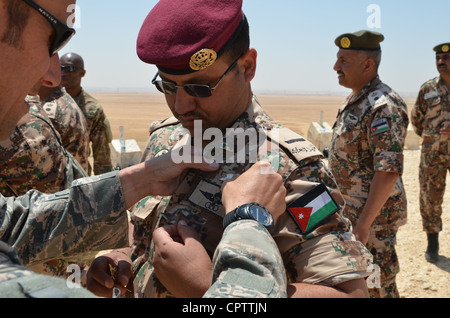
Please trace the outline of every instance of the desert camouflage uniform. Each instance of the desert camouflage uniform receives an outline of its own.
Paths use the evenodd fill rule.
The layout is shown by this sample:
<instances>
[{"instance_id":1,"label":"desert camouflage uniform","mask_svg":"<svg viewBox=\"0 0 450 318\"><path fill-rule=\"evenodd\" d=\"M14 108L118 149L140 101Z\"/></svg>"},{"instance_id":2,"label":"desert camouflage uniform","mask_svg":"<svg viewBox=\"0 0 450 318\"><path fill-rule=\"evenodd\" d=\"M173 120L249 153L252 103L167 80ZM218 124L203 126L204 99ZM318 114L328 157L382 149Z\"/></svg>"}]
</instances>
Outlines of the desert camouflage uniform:
<instances>
[{"instance_id":1,"label":"desert camouflage uniform","mask_svg":"<svg viewBox=\"0 0 450 318\"><path fill-rule=\"evenodd\" d=\"M0 190L3 196L19 196L25 194L28 190L33 189L46 193L51 193L66 189L65 176L66 159L59 140L60 136L52 127L46 113L42 110L38 104L33 103L29 103L30 109L28 113L21 118L9 139L0 142Z\"/></svg>"},{"instance_id":2,"label":"desert camouflage uniform","mask_svg":"<svg viewBox=\"0 0 450 318\"><path fill-rule=\"evenodd\" d=\"M111 152L109 144L112 140L112 134L109 122L104 112L102 107L96 99L82 89L81 93L73 98L82 111L85 116L88 125L89 135L89 140L92 144L93 157L94 163L93 171L89 164L89 176L92 172L96 175L109 172L113 169L111 161Z\"/></svg>"},{"instance_id":3,"label":"desert camouflage uniform","mask_svg":"<svg viewBox=\"0 0 450 318\"><path fill-rule=\"evenodd\" d=\"M45 291L58 292L53 287L72 297L78 297L93 296L81 289L71 290L64 288L66 281L47 276L38 275L21 265L30 266L51 259L63 258L84 261L93 257L98 251L124 247L128 245L128 219L118 172L112 172L107 174L74 181L70 189L50 195L46 195L33 190L18 198L11 197L7 198L0 195L0 240L0 297L22 297L22 293L27 290L36 292L35 297L64 297L64 294L46 294ZM23 286L25 290L19 289L18 283Z\"/></svg>"},{"instance_id":4,"label":"desert camouflage uniform","mask_svg":"<svg viewBox=\"0 0 450 318\"><path fill-rule=\"evenodd\" d=\"M154 275L151 260L153 251L152 244L152 231L157 227L175 223L182 219L200 234L202 242L208 253L212 256L222 236L223 230L222 223L225 212L221 202L221 187L225 178L231 174L240 174L249 169L252 161L246 160L238 164L235 157L232 163L223 163L218 171L209 173L194 170L190 170L174 194L170 197L150 196L140 201L133 210L132 217L135 227L132 255L135 277L133 286L135 297L166 297L170 295ZM360 242L349 240L348 231L350 223L340 212L329 217L325 223L308 235L302 235L291 217L286 213L280 217L272 234L283 256L288 283L299 282L332 285L367 275L367 268L373 258ZM323 182L338 202L343 202L334 180L322 161L322 154L310 143L297 134L283 127L266 115L255 99L230 128L245 130L251 128L265 132L263 142L271 140L270 136L279 132L280 151L273 156L272 145L268 141L265 149L272 149L267 158L283 177L288 194L286 200L288 205ZM177 144L182 145L190 141L183 127L174 117L151 125L150 137L143 156L143 160L149 159L167 152ZM247 143L247 148L259 147ZM235 155L234 147L230 152Z\"/></svg>"},{"instance_id":5,"label":"desert camouflage uniform","mask_svg":"<svg viewBox=\"0 0 450 318\"><path fill-rule=\"evenodd\" d=\"M381 267L381 289L369 289L371 296L376 297L381 295L381 297L398 296L395 280L395 276L399 271L399 265L395 250L396 234L399 227L406 223L407 211L406 195L401 176L403 172L403 149L408 123L407 107L401 97L377 78L365 86L358 96L349 97L338 113L330 148L330 166L346 202L344 213L355 226L367 200L372 180L376 171L394 172L400 175L390 196L371 226L371 235L367 247L374 256L374 263Z\"/></svg>"},{"instance_id":6,"label":"desert camouflage uniform","mask_svg":"<svg viewBox=\"0 0 450 318\"><path fill-rule=\"evenodd\" d=\"M414 108L411 115L411 122L417 134L423 138L421 160L419 172L420 188L420 210L422 217L424 231L428 233L439 233L443 228L441 216L443 199L445 191L447 171L450 171L450 140L440 134L440 129L443 128L444 122L450 122L450 94L445 84L439 76L422 85Z\"/></svg>"},{"instance_id":7,"label":"desert camouflage uniform","mask_svg":"<svg viewBox=\"0 0 450 318\"><path fill-rule=\"evenodd\" d=\"M60 133L62 143L65 149L70 152L87 173L89 162L89 134L85 117L81 110L71 96L63 88L55 92L52 95L42 102L42 106L48 115L57 131Z\"/></svg>"},{"instance_id":8,"label":"desert camouflage uniform","mask_svg":"<svg viewBox=\"0 0 450 318\"><path fill-rule=\"evenodd\" d=\"M225 230L222 239L215 252L213 260L213 284L204 297L209 298L263 298L268 297L275 298L286 297L286 277L283 262L277 246L266 229L255 221L245 220L230 224Z\"/></svg>"}]
</instances>

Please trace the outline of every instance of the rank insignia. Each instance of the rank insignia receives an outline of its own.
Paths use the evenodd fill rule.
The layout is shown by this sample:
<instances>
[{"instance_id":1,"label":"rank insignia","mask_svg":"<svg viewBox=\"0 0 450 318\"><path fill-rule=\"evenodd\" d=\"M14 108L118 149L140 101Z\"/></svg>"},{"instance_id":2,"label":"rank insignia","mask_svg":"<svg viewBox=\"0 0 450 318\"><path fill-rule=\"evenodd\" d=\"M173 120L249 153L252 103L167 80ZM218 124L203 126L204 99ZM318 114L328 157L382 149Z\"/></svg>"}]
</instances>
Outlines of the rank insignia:
<instances>
[{"instance_id":1,"label":"rank insignia","mask_svg":"<svg viewBox=\"0 0 450 318\"><path fill-rule=\"evenodd\" d=\"M347 49L351 46L351 42L349 38L347 37L343 37L341 40L341 44L342 48Z\"/></svg>"},{"instance_id":2,"label":"rank insignia","mask_svg":"<svg viewBox=\"0 0 450 318\"><path fill-rule=\"evenodd\" d=\"M217 215L222 216L224 215L224 211L221 200L222 195L220 186L206 180L201 180L192 193L189 197L189 201L200 208L205 209Z\"/></svg>"},{"instance_id":3,"label":"rank insignia","mask_svg":"<svg viewBox=\"0 0 450 318\"><path fill-rule=\"evenodd\" d=\"M442 48L442 52L446 53L449 52L450 48L449 45L443 45Z\"/></svg>"},{"instance_id":4,"label":"rank insignia","mask_svg":"<svg viewBox=\"0 0 450 318\"><path fill-rule=\"evenodd\" d=\"M206 68L210 66L215 62L217 58L217 54L214 50L210 49L203 49L192 55L192 56L190 60L190 68L193 70L198 71Z\"/></svg>"},{"instance_id":5,"label":"rank insignia","mask_svg":"<svg viewBox=\"0 0 450 318\"><path fill-rule=\"evenodd\" d=\"M329 192L327 188L324 184L321 184L301 197L287 207L287 210L303 234L309 234L314 230L327 218L341 209Z\"/></svg>"}]
</instances>

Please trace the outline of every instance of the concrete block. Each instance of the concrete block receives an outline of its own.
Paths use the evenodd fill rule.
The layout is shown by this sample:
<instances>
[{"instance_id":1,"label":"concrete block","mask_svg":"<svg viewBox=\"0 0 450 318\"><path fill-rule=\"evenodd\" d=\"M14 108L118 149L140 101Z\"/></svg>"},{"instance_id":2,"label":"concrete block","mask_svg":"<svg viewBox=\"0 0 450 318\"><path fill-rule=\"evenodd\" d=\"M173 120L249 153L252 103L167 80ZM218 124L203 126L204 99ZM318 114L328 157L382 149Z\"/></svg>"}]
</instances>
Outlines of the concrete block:
<instances>
[{"instance_id":1,"label":"concrete block","mask_svg":"<svg viewBox=\"0 0 450 318\"><path fill-rule=\"evenodd\" d=\"M314 144L319 150L323 152L324 149L330 146L331 141L332 137L332 129L330 125L326 122L323 122L322 126L320 124L316 122L312 122L308 131L308 137L307 135L308 140Z\"/></svg>"},{"instance_id":2,"label":"concrete block","mask_svg":"<svg viewBox=\"0 0 450 318\"><path fill-rule=\"evenodd\" d=\"M422 138L416 134L411 124L409 124L405 141L405 148L409 150L419 150L421 146L422 142Z\"/></svg>"},{"instance_id":3,"label":"concrete block","mask_svg":"<svg viewBox=\"0 0 450 318\"><path fill-rule=\"evenodd\" d=\"M125 152L121 152L121 144L119 139L113 139L110 145L111 151L111 158L113 167L118 167L121 169L140 163L142 156L142 152L135 139L131 139L129 140L125 140Z\"/></svg>"}]
</instances>

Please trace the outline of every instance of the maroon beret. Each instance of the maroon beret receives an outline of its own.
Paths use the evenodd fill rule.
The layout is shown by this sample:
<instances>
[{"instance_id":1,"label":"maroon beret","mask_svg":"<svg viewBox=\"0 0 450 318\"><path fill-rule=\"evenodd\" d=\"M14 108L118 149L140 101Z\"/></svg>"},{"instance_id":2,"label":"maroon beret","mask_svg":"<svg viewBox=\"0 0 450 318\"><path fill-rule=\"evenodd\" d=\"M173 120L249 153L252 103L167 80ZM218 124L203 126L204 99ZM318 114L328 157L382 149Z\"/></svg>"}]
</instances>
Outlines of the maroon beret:
<instances>
[{"instance_id":1,"label":"maroon beret","mask_svg":"<svg viewBox=\"0 0 450 318\"><path fill-rule=\"evenodd\" d=\"M244 16L242 9L242 0L160 0L151 11L143 23L137 39L137 54L143 62L156 65L162 71L172 74L186 74L203 69L213 64L220 56L229 43L233 41L243 24Z\"/></svg>"}]
</instances>

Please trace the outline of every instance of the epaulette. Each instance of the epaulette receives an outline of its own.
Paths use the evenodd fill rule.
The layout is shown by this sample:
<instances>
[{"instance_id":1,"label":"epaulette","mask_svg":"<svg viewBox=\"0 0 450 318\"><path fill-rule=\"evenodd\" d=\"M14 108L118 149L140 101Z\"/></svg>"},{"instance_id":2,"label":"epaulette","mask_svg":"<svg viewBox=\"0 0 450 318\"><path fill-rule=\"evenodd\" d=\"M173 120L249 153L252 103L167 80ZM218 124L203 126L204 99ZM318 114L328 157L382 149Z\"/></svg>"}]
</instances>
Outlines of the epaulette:
<instances>
[{"instance_id":1,"label":"epaulette","mask_svg":"<svg viewBox=\"0 0 450 318\"><path fill-rule=\"evenodd\" d=\"M369 101L373 109L377 109L379 107L383 106L388 105L389 101L385 93L384 93L380 90L376 90L372 92L368 95L368 97Z\"/></svg>"},{"instance_id":2,"label":"epaulette","mask_svg":"<svg viewBox=\"0 0 450 318\"><path fill-rule=\"evenodd\" d=\"M315 157L319 157L323 158L323 154L309 141L297 133L283 126L279 128L275 129L267 130L266 133L271 142L277 142L282 150L292 159L295 159L298 163L308 158ZM276 134L275 131L279 131Z\"/></svg>"},{"instance_id":3,"label":"epaulette","mask_svg":"<svg viewBox=\"0 0 450 318\"><path fill-rule=\"evenodd\" d=\"M150 125L149 132L149 136L157 130L168 126L176 125L180 123L179 120L173 116L163 120L154 122Z\"/></svg>"}]
</instances>

